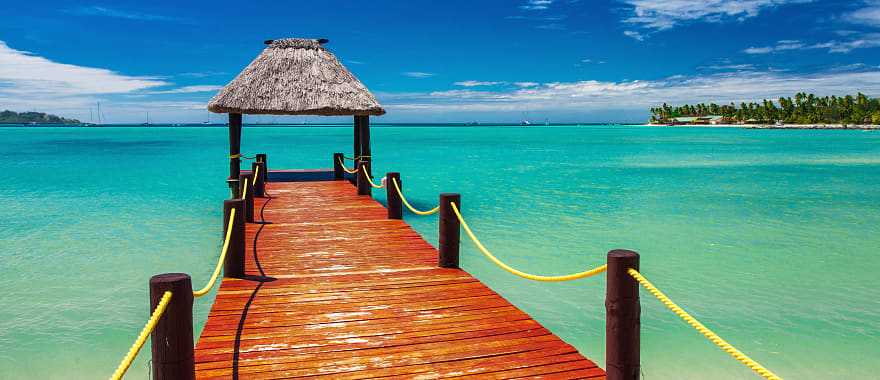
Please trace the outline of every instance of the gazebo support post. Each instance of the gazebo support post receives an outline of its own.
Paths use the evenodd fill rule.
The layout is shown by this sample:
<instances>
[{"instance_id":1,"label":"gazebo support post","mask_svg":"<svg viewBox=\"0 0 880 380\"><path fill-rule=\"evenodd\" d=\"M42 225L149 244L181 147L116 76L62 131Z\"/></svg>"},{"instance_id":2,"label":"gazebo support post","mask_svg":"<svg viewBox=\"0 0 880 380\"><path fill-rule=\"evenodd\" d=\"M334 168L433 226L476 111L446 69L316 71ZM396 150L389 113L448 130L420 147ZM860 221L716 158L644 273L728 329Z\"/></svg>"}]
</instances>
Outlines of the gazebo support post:
<instances>
[{"instance_id":1,"label":"gazebo support post","mask_svg":"<svg viewBox=\"0 0 880 380\"><path fill-rule=\"evenodd\" d=\"M229 148L230 170L229 180L239 179L240 173L240 147L242 123L242 114L238 113L229 113ZM233 198L239 194L232 194Z\"/></svg>"},{"instance_id":2,"label":"gazebo support post","mask_svg":"<svg viewBox=\"0 0 880 380\"><path fill-rule=\"evenodd\" d=\"M359 168L359 157L361 154L361 139L360 141L361 133L361 126L359 121L358 116L353 116L353 124L354 128L353 133L354 142L353 151L353 168ZM354 175L351 180L352 184L356 184L357 175Z\"/></svg>"},{"instance_id":3,"label":"gazebo support post","mask_svg":"<svg viewBox=\"0 0 880 380\"><path fill-rule=\"evenodd\" d=\"M360 125L360 145L361 143L360 154L363 157L360 162L363 162L365 167L371 178L373 178L372 172L371 161L370 132L370 128L369 115L358 115L354 118L361 121L355 123Z\"/></svg>"}]
</instances>

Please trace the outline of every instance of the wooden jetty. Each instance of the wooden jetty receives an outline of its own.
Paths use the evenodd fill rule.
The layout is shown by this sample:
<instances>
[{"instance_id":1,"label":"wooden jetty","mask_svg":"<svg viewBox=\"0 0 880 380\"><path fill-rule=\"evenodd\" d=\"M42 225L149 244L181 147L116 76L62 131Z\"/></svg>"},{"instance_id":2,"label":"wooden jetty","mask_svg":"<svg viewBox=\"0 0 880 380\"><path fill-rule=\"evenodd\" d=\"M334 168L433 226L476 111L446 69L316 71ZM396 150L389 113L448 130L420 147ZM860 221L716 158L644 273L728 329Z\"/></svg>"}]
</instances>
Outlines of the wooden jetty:
<instances>
[{"instance_id":1,"label":"wooden jetty","mask_svg":"<svg viewBox=\"0 0 880 380\"><path fill-rule=\"evenodd\" d=\"M533 377L556 378L604 378L604 371L519 309L461 269L438 267L438 252L402 220L388 219L386 208L368 196L359 196L348 181L269 182L265 189L272 198L257 198L254 212L266 220L246 226L245 278L224 278L195 351L197 379L229 378L270 379L325 376L336 379L358 379L384 377L444 378L448 377L503 378Z\"/></svg>"},{"instance_id":2,"label":"wooden jetty","mask_svg":"<svg viewBox=\"0 0 880 380\"><path fill-rule=\"evenodd\" d=\"M208 104L209 111L229 114L229 185L233 199L224 200L224 247L209 282L194 292L189 275L177 273L155 275L150 281L150 318L110 379L121 380L146 340L151 337L153 380L314 378L353 379L378 378L479 378L502 379L527 378L637 380L640 376L640 285L717 346L767 380L780 380L778 376L742 353L675 304L639 273L639 254L628 250L610 250L605 266L562 276L541 276L517 270L499 260L481 244L462 218L459 194L440 194L438 207L428 211L415 210L404 198L399 172L386 173L384 186L371 180L370 117L386 113L373 96L324 46L327 40L285 39L265 41L268 47ZM460 230L464 230L484 255L506 271L533 281L568 281L606 273L605 371L485 285L459 268ZM344 154L332 153L333 170L269 170L267 154L256 154L249 171L241 171L241 134L244 114L353 116L353 170L343 167ZM402 220L402 205L421 215L439 213L437 250ZM210 294L222 270L223 278L204 329L193 348L192 299ZM387 191L387 209L370 197L373 187Z\"/></svg>"}]
</instances>

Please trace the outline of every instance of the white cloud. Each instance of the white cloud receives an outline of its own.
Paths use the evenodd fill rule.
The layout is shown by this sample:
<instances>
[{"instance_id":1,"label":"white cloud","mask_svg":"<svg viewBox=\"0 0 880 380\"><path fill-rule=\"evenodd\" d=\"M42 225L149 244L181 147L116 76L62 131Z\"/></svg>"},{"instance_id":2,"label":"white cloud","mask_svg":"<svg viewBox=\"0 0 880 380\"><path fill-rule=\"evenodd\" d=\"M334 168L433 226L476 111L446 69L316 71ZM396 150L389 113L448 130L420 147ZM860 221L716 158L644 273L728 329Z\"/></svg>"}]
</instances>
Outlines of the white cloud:
<instances>
[{"instance_id":1,"label":"white cloud","mask_svg":"<svg viewBox=\"0 0 880 380\"><path fill-rule=\"evenodd\" d=\"M490 86L504 84L507 82L495 81L482 81L468 80L464 81L454 82L453 84L458 86L469 87L486 86Z\"/></svg>"},{"instance_id":2,"label":"white cloud","mask_svg":"<svg viewBox=\"0 0 880 380\"><path fill-rule=\"evenodd\" d=\"M412 71L410 72L403 72L402 75L413 78L417 78L419 79L431 77L436 75L435 73L421 72Z\"/></svg>"},{"instance_id":3,"label":"white cloud","mask_svg":"<svg viewBox=\"0 0 880 380\"><path fill-rule=\"evenodd\" d=\"M93 6L84 6L72 9L67 11L68 13L85 16L96 16L116 18L144 21L180 21L180 19L174 17L121 10L92 5Z\"/></svg>"},{"instance_id":4,"label":"white cloud","mask_svg":"<svg viewBox=\"0 0 880 380\"><path fill-rule=\"evenodd\" d=\"M645 37L645 36L635 31L628 30L623 32L623 34L639 41L644 41Z\"/></svg>"},{"instance_id":5,"label":"white cloud","mask_svg":"<svg viewBox=\"0 0 880 380\"><path fill-rule=\"evenodd\" d=\"M513 84L518 87L525 88L530 87L534 87L539 85L539 83L535 82L514 82Z\"/></svg>"},{"instance_id":6,"label":"white cloud","mask_svg":"<svg viewBox=\"0 0 880 380\"><path fill-rule=\"evenodd\" d=\"M4 41L0 41L0 96L12 94L27 94L35 96L50 96L54 97L93 94L103 94L126 93L153 87L169 85L170 84L155 77L148 77L128 76L105 69L80 66L55 62L28 52L14 49L8 46Z\"/></svg>"},{"instance_id":7,"label":"white cloud","mask_svg":"<svg viewBox=\"0 0 880 380\"><path fill-rule=\"evenodd\" d=\"M723 71L728 70L734 70L738 71L743 70L752 70L756 67L752 64L732 64L728 63L726 64L722 64L712 65L701 67L701 69L706 69Z\"/></svg>"},{"instance_id":8,"label":"white cloud","mask_svg":"<svg viewBox=\"0 0 880 380\"><path fill-rule=\"evenodd\" d=\"M228 74L226 72L214 71L206 71L202 72L185 72L176 75L182 77L203 78L213 76L218 76Z\"/></svg>"},{"instance_id":9,"label":"white cloud","mask_svg":"<svg viewBox=\"0 0 880 380\"><path fill-rule=\"evenodd\" d=\"M874 26L880 26L880 5L876 2L872 2L866 7L844 15L843 18L848 21L853 23Z\"/></svg>"},{"instance_id":10,"label":"white cloud","mask_svg":"<svg viewBox=\"0 0 880 380\"><path fill-rule=\"evenodd\" d=\"M843 41L832 40L827 42L811 44L805 44L799 41L793 40L780 40L774 46L756 47L751 47L742 51L748 54L766 54L794 50L826 50L831 53L847 53L853 50L858 49L880 47L880 33L869 33L867 34L855 34L851 39Z\"/></svg>"},{"instance_id":11,"label":"white cloud","mask_svg":"<svg viewBox=\"0 0 880 380\"><path fill-rule=\"evenodd\" d=\"M671 28L681 23L694 21L717 22L732 18L739 20L756 16L765 9L787 4L808 2L812 0L705 0L699 1L677 0L620 0L632 7L630 16L623 21L627 23L638 25L647 29L662 30Z\"/></svg>"},{"instance_id":12,"label":"white cloud","mask_svg":"<svg viewBox=\"0 0 880 380\"><path fill-rule=\"evenodd\" d=\"M880 71L846 72L830 72L815 74L792 74L777 72L738 71L693 77L675 76L660 80L607 82L593 80L573 82L556 82L503 91L452 90L426 93L384 94L380 95L384 105L393 110L501 112L533 110L585 112L612 109L643 109L666 102L673 104L704 102L723 103L772 99L804 91L820 94L851 94L859 91L872 96L880 95Z\"/></svg>"},{"instance_id":13,"label":"white cloud","mask_svg":"<svg viewBox=\"0 0 880 380\"><path fill-rule=\"evenodd\" d=\"M154 91L148 92L151 94L175 94L194 93L209 92L213 92L221 90L224 87L220 85L190 85L168 90Z\"/></svg>"},{"instance_id":14,"label":"white cloud","mask_svg":"<svg viewBox=\"0 0 880 380\"><path fill-rule=\"evenodd\" d=\"M552 0L530 0L524 5L519 6L520 9L527 10L544 10L548 8L553 2Z\"/></svg>"}]
</instances>

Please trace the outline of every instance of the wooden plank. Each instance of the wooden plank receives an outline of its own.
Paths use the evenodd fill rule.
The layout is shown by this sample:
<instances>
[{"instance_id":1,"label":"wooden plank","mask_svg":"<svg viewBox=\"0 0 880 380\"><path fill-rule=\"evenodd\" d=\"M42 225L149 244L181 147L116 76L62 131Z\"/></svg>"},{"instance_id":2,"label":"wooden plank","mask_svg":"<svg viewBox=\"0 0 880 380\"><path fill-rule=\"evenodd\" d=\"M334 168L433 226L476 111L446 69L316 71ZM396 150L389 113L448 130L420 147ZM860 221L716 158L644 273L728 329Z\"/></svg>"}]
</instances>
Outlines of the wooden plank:
<instances>
[{"instance_id":1,"label":"wooden plank","mask_svg":"<svg viewBox=\"0 0 880 380\"><path fill-rule=\"evenodd\" d=\"M269 379L304 377L327 377L336 379L407 378L602 378L605 372L495 292L462 270L437 267L437 251L402 220L387 220L387 210L368 196L357 196L355 188L346 181L267 183L267 192L272 198L255 199L255 218L266 223L247 224L245 279L224 278L194 353L198 379L230 378Z\"/></svg>"}]
</instances>

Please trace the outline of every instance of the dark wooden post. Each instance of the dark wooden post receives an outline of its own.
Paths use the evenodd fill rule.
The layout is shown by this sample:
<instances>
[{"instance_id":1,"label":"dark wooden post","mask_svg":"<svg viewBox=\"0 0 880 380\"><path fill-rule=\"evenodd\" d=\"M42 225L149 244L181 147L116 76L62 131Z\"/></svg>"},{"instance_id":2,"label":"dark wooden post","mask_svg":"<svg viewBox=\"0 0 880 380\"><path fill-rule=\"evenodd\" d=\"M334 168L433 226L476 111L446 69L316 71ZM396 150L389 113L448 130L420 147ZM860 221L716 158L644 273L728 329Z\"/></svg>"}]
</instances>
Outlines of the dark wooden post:
<instances>
[{"instance_id":1,"label":"dark wooden post","mask_svg":"<svg viewBox=\"0 0 880 380\"><path fill-rule=\"evenodd\" d=\"M361 158L361 162L365 164L367 171L372 179L373 175L371 163L372 159L371 154L370 131L370 121L368 115L364 115L362 116L356 116L356 118L360 119L360 139L361 147L360 152Z\"/></svg>"},{"instance_id":2,"label":"dark wooden post","mask_svg":"<svg viewBox=\"0 0 880 380\"><path fill-rule=\"evenodd\" d=\"M230 199L224 201L224 238L229 221L229 217L230 211L235 207L236 213L235 217L232 221L233 225L228 251L225 258L224 269L224 277L240 278L244 278L245 240L244 199Z\"/></svg>"},{"instance_id":3,"label":"dark wooden post","mask_svg":"<svg viewBox=\"0 0 880 380\"><path fill-rule=\"evenodd\" d=\"M242 190L245 194L244 200L245 216L245 221L249 223L254 223L254 197L255 193L254 184L253 180L254 176L253 172L249 174L244 174L240 175L240 187L243 189L247 189L246 191Z\"/></svg>"},{"instance_id":4,"label":"dark wooden post","mask_svg":"<svg viewBox=\"0 0 880 380\"><path fill-rule=\"evenodd\" d=\"M256 162L259 162L263 164L263 169L261 175L263 183L268 182L268 168L269 170L267 159L267 154L256 154L255 157Z\"/></svg>"},{"instance_id":5,"label":"dark wooden post","mask_svg":"<svg viewBox=\"0 0 880 380\"><path fill-rule=\"evenodd\" d=\"M150 295L150 313L157 307L165 291L172 291L172 297L166 309L154 328L151 334L152 366L152 378L156 380L174 380L178 379L187 380L195 379L192 312L193 306L193 299L191 279L189 275L180 273L154 275L149 281Z\"/></svg>"},{"instance_id":6,"label":"dark wooden post","mask_svg":"<svg viewBox=\"0 0 880 380\"><path fill-rule=\"evenodd\" d=\"M259 166L259 173L257 173L258 177L256 182L253 186L253 192L255 197L264 198L265 196L265 184L267 176L267 167L265 162L253 162L251 166L252 173L256 173Z\"/></svg>"},{"instance_id":7,"label":"dark wooden post","mask_svg":"<svg viewBox=\"0 0 880 380\"><path fill-rule=\"evenodd\" d=\"M238 179L240 174L240 146L242 123L242 115L237 113L229 113L229 145L230 167L230 173L228 179Z\"/></svg>"},{"instance_id":8,"label":"dark wooden post","mask_svg":"<svg viewBox=\"0 0 880 380\"><path fill-rule=\"evenodd\" d=\"M344 172L342 167L342 163L344 159L344 153L333 153L333 163L334 179L339 180L344 178Z\"/></svg>"},{"instance_id":9,"label":"dark wooden post","mask_svg":"<svg viewBox=\"0 0 880 380\"><path fill-rule=\"evenodd\" d=\"M402 219L402 202L399 194L394 186L394 181L395 179L402 192L402 184L400 180L400 174L396 172L390 172L386 174L386 194L388 217L390 219Z\"/></svg>"},{"instance_id":10,"label":"dark wooden post","mask_svg":"<svg viewBox=\"0 0 880 380\"><path fill-rule=\"evenodd\" d=\"M228 179L227 181L231 191L231 197L234 198L239 198L241 193L241 187L240 174L238 178L232 179Z\"/></svg>"},{"instance_id":11,"label":"dark wooden post","mask_svg":"<svg viewBox=\"0 0 880 380\"><path fill-rule=\"evenodd\" d=\"M439 211L439 254L438 263L440 267L449 268L459 268L460 230L460 222L452 209L451 203L455 203L461 212L461 202L459 194L451 193L440 194Z\"/></svg>"},{"instance_id":12,"label":"dark wooden post","mask_svg":"<svg viewBox=\"0 0 880 380\"><path fill-rule=\"evenodd\" d=\"M368 183L364 168L365 162L360 163L361 166L357 172L356 175L357 195L366 195L370 196L372 188L370 184Z\"/></svg>"},{"instance_id":13,"label":"dark wooden post","mask_svg":"<svg viewBox=\"0 0 880 380\"><path fill-rule=\"evenodd\" d=\"M628 268L639 270L639 254L633 251L617 249L609 252L607 258L606 315L606 372L608 380L638 380L640 373L640 311L638 282L627 273Z\"/></svg>"},{"instance_id":14,"label":"dark wooden post","mask_svg":"<svg viewBox=\"0 0 880 380\"><path fill-rule=\"evenodd\" d=\"M360 120L358 116L354 116L353 120L354 128L354 144L353 151L354 163L353 167L358 169L359 165L359 157L361 154L361 125ZM356 176L350 181L354 184L356 184Z\"/></svg>"}]
</instances>

